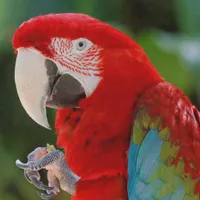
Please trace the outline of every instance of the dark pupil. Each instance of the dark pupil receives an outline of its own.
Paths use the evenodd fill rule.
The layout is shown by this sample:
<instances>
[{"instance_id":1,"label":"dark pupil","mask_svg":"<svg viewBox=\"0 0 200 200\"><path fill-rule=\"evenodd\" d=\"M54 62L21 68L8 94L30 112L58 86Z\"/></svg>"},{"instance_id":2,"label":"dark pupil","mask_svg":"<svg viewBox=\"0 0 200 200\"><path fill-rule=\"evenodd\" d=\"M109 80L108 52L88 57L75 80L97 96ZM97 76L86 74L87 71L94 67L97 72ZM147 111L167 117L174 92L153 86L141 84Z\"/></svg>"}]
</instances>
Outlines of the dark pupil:
<instances>
[{"instance_id":1,"label":"dark pupil","mask_svg":"<svg viewBox=\"0 0 200 200\"><path fill-rule=\"evenodd\" d=\"M83 42L79 42L79 47L83 47L84 45L84 43Z\"/></svg>"}]
</instances>

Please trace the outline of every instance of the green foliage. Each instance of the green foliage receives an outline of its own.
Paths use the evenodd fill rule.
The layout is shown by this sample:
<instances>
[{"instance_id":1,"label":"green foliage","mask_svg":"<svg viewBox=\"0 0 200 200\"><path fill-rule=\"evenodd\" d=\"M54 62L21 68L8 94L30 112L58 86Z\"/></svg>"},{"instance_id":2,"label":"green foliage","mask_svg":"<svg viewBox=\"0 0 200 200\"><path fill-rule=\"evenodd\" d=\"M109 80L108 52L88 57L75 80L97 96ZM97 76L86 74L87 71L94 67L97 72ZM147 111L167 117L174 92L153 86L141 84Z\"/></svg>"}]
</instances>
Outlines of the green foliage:
<instances>
[{"instance_id":1,"label":"green foliage","mask_svg":"<svg viewBox=\"0 0 200 200\"><path fill-rule=\"evenodd\" d=\"M177 20L179 23L180 28L182 32L189 34L196 35L196 34L199 35L200 33L200 23L199 25L200 13L199 11L200 7L200 1L198 0L175 0L175 6L177 10Z\"/></svg>"},{"instance_id":2,"label":"green foliage","mask_svg":"<svg viewBox=\"0 0 200 200\"><path fill-rule=\"evenodd\" d=\"M169 39L165 38L163 40L164 33L162 32L154 31L144 32L140 34L138 38L137 38L139 43L141 44L151 60L154 64L163 77L169 82L177 86L184 91L186 92L184 93L189 93L191 87L194 83L192 74L188 72L181 61L180 58L179 54L174 50L173 45L177 46L175 42L169 44ZM170 49L169 51L166 46L171 44ZM173 39L171 38L170 38L171 41Z\"/></svg>"},{"instance_id":3,"label":"green foliage","mask_svg":"<svg viewBox=\"0 0 200 200\"><path fill-rule=\"evenodd\" d=\"M200 18L200 0L176 0L171 10L176 10L176 17L174 20L178 22L179 33L167 33L162 30L146 29L140 24L136 24L137 27L143 27L144 31L137 30L137 34L133 33L132 26L136 22L128 14L125 8L132 10L142 9L138 6L133 8L130 0L61 0L57 1L53 0L0 0L0 64L1 68L0 79L0 89L1 93L0 104L0 116L1 114L0 127L0 196L0 200L40 200L36 193L36 189L23 178L23 171L15 167L15 159L25 160L27 154L38 146L45 146L46 143L55 144L56 136L52 131L46 130L38 125L29 118L22 107L17 96L14 81L14 70L15 56L11 46L12 37L15 29L25 20L40 14L64 12L80 12L88 14L100 19L114 26L135 39L144 49L163 77L168 81L178 86L188 94L191 94L197 84L197 78L200 74L200 70L199 66L200 62L200 25L198 21ZM48 115L52 128L55 115L55 111L49 110ZM66 193L62 192L55 199L59 200L64 199L68 199ZM157 0L151 0L156 4L161 3ZM151 17L144 13L145 18ZM158 19L161 17L159 13ZM157 24L153 22L149 24ZM127 22L123 24L122 21Z\"/></svg>"}]
</instances>

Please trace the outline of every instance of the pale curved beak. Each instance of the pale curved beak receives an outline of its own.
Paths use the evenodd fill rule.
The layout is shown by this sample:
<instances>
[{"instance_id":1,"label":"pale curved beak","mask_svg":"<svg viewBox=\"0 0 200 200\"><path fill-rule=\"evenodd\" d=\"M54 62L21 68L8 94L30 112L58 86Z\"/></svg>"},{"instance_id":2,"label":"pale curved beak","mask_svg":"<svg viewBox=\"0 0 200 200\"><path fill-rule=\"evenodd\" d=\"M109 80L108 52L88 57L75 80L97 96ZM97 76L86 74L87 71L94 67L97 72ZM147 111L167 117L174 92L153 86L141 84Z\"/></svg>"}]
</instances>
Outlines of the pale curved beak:
<instances>
[{"instance_id":1,"label":"pale curved beak","mask_svg":"<svg viewBox=\"0 0 200 200\"><path fill-rule=\"evenodd\" d=\"M86 97L84 89L80 83L74 77L69 74L65 73L60 74L57 65L52 61L48 59L38 52L30 49L19 48L17 57L16 61L15 72L15 81L18 94L21 103L28 114L32 119L42 126L46 128L50 129L46 114L46 106L53 108L57 108L76 107L80 99L84 98Z\"/></svg>"},{"instance_id":2,"label":"pale curved beak","mask_svg":"<svg viewBox=\"0 0 200 200\"><path fill-rule=\"evenodd\" d=\"M18 94L21 103L28 114L32 119L42 126L46 128L50 129L46 114L46 102L48 98L49 88L49 81L46 70L45 65L45 57L39 54L28 49L19 48L15 67L15 81Z\"/></svg>"}]
</instances>

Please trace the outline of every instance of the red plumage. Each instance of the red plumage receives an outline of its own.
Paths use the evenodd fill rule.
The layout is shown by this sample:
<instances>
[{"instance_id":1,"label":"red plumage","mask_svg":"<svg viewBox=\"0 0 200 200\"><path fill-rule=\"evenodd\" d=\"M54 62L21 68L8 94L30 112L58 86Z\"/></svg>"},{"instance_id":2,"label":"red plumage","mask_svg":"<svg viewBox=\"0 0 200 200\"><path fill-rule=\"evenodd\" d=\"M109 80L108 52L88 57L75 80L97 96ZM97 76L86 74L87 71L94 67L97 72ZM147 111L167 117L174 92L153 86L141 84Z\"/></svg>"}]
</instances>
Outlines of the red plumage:
<instances>
[{"instance_id":1,"label":"red plumage","mask_svg":"<svg viewBox=\"0 0 200 200\"><path fill-rule=\"evenodd\" d=\"M40 51L46 56L51 57L51 51L47 48L52 38L56 37L61 38L75 39L80 38L88 38L94 43L104 48L127 48L131 47L136 44L133 40L124 34L117 30L113 28L109 25L102 22L89 16L82 14L66 13L68 14L51 14L43 16L39 16L32 19L23 23L16 31L13 40L13 47L16 49L20 47L29 48L35 48Z\"/></svg>"},{"instance_id":2,"label":"red plumage","mask_svg":"<svg viewBox=\"0 0 200 200\"><path fill-rule=\"evenodd\" d=\"M126 157L129 146L132 125L134 105L139 95L147 88L157 83L162 81L162 79L157 73L143 52L144 51L136 49L126 49L118 49L116 50L108 49L104 56L104 78L91 96L79 103L83 113L79 122L69 137L67 131L61 132L58 133L58 145L65 148L67 152L66 159L73 171L82 177L82 181L87 184L89 180L94 180L90 182L92 186L84 196L78 195L79 191L82 192L81 188L84 189L84 184L78 183L79 190L77 190L78 199L99 199L93 195L97 195L92 188L101 189L105 188L106 182L111 184L109 196L107 196L107 193L100 192L101 198L102 199L116 200L115 195L121 189L126 187L126 182L122 182L122 184L114 184L109 177L118 177L120 180L127 177L127 168ZM58 123L56 128L68 126L68 124L60 124ZM97 180L102 179L104 177L105 181L102 181L102 186ZM126 196L127 189L122 196ZM58 111L57 115L60 119L60 114ZM113 192L113 198L109 197ZM114 76L111 73L115 70ZM145 81L141 82L145 77Z\"/></svg>"},{"instance_id":3,"label":"red plumage","mask_svg":"<svg viewBox=\"0 0 200 200\"><path fill-rule=\"evenodd\" d=\"M71 168L77 175L81 176L81 180L77 183L77 193L73 200L86 200L91 199L116 200L116 197L123 199L127 199L126 181L127 175L127 152L129 147L134 110L140 105L147 104L152 114L162 116L165 121L165 125L170 127L173 131L171 138L177 145L181 145L177 160L182 156L188 163L185 170L194 178L199 175L200 167L199 161L194 159L194 155L198 156L199 148L199 113L181 91L175 87L167 83L162 83L163 79L156 70L143 51L133 40L119 31L113 28L109 25L85 15L77 14L62 14L58 15L53 15L41 16L24 23L16 32L13 40L13 44L16 49L20 47L29 48L35 48L48 58L53 57L48 48L51 39L55 37L74 39L82 37L89 39L95 44L102 47L101 55L103 67L103 78L91 96L81 101L79 104L80 109L65 109L57 111L56 127L58 135L58 139L57 146L65 148L67 162ZM193 148L189 152L187 148ZM192 162L193 166L189 166ZM191 134L184 134L187 132Z\"/></svg>"}]
</instances>

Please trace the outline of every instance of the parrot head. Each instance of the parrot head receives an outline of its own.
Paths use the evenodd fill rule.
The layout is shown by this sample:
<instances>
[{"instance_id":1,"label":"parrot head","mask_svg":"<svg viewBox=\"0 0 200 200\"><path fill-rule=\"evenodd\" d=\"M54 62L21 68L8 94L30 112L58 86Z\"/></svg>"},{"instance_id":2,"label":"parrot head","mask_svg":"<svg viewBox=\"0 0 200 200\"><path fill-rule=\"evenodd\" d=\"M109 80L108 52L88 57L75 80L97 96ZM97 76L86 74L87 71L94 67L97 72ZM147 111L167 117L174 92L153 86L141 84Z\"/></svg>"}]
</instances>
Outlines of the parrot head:
<instances>
[{"instance_id":1,"label":"parrot head","mask_svg":"<svg viewBox=\"0 0 200 200\"><path fill-rule=\"evenodd\" d=\"M93 95L100 88L103 93L105 99L115 95L119 90L118 96L122 96L126 93L133 94L133 86L138 89L161 79L159 75L142 50L133 40L121 32L111 26L89 16L81 14L66 13L68 14L50 14L36 17L25 22L16 30L13 40L13 46L17 54L15 69L15 81L18 95L23 106L31 118L44 127L50 128L48 122L46 115L46 107L56 108L78 107L79 102L83 99L86 99Z\"/></svg>"}]
</instances>

